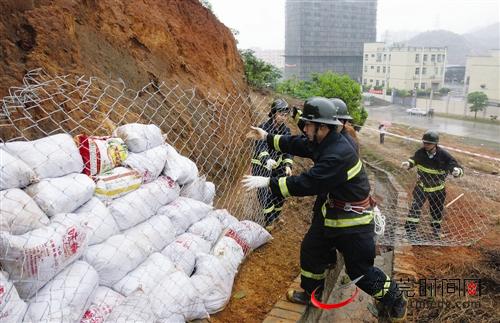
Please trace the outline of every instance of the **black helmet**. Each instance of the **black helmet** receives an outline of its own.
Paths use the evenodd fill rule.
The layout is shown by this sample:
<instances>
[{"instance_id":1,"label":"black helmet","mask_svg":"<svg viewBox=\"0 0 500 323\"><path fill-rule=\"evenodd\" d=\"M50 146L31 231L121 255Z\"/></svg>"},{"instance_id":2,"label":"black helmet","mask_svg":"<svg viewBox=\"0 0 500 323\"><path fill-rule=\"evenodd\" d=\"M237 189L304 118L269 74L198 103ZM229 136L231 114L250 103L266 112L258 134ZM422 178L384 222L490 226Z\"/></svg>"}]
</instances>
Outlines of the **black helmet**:
<instances>
[{"instance_id":1,"label":"black helmet","mask_svg":"<svg viewBox=\"0 0 500 323\"><path fill-rule=\"evenodd\" d=\"M288 103L283 99L279 98L275 100L274 100L271 106L271 110L268 115L271 117L278 112L284 112L289 113L290 109Z\"/></svg>"},{"instance_id":2,"label":"black helmet","mask_svg":"<svg viewBox=\"0 0 500 323\"><path fill-rule=\"evenodd\" d=\"M337 112L338 108L329 100L325 98L321 97L313 97L308 99L304 103L304 107L302 115L301 120L306 121L329 125L343 125L337 118Z\"/></svg>"},{"instance_id":3,"label":"black helmet","mask_svg":"<svg viewBox=\"0 0 500 323\"><path fill-rule=\"evenodd\" d=\"M353 118L349 115L348 110L346 103L342 100L338 98L331 98L330 101L333 102L338 109L337 114L337 118L341 120L352 120Z\"/></svg>"},{"instance_id":4,"label":"black helmet","mask_svg":"<svg viewBox=\"0 0 500 323\"><path fill-rule=\"evenodd\" d=\"M422 139L422 141L425 143L438 144L439 140L439 135L436 131L428 130L423 134Z\"/></svg>"}]
</instances>

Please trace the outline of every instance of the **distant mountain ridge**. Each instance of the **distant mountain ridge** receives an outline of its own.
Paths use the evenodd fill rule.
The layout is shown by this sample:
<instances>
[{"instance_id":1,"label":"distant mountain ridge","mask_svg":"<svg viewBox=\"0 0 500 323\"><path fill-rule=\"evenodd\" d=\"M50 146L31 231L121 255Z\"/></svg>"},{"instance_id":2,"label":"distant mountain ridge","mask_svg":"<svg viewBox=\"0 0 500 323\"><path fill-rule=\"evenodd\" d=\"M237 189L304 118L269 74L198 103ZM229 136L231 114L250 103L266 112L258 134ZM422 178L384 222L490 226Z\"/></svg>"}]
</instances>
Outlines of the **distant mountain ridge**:
<instances>
[{"instance_id":1,"label":"distant mountain ridge","mask_svg":"<svg viewBox=\"0 0 500 323\"><path fill-rule=\"evenodd\" d=\"M465 65L467 55L486 55L489 49L500 49L500 22L485 27L472 32L460 35L446 30L434 30L421 33L413 37L406 42L410 46L440 47L445 46L448 48L448 65Z\"/></svg>"}]
</instances>

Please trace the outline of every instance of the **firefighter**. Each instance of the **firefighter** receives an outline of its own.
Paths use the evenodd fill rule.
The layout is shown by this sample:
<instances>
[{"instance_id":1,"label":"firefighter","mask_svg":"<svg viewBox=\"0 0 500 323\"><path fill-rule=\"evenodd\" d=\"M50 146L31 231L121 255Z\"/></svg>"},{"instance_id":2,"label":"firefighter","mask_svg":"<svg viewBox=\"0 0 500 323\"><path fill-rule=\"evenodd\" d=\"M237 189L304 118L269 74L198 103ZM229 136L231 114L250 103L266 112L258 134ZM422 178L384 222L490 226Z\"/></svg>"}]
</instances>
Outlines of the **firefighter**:
<instances>
[{"instance_id":1,"label":"firefighter","mask_svg":"<svg viewBox=\"0 0 500 323\"><path fill-rule=\"evenodd\" d=\"M345 137L338 132L337 128L342 125L336 118L337 109L333 103L326 98L316 97L305 101L301 120L304 124L304 132L307 136L283 136L269 134L262 129L253 126L247 137L259 140L265 140L270 149L312 159L315 164L312 168L297 176L272 177L246 176L242 183L247 190L270 187L273 193L284 198L292 196L326 196L321 206L313 208L313 218L312 223L302 242L300 256L302 290L288 290L287 297L290 301L303 304L310 304L311 293L317 289L315 295L320 295L323 288L327 265L330 260L330 249L335 248L344 256L347 273L352 280L364 276L355 284L360 288L380 301L392 319L403 319L406 315L406 300L401 293L396 283L378 268L374 266L375 253L373 208L374 204L369 194L370 188L367 175L355 150Z\"/></svg>"},{"instance_id":2,"label":"firefighter","mask_svg":"<svg viewBox=\"0 0 500 323\"><path fill-rule=\"evenodd\" d=\"M428 130L422 136L423 147L417 150L414 155L406 161L402 162L401 166L406 169L417 168L417 182L413 191L413 200L405 225L405 230L410 241L415 241L416 237L416 228L419 223L422 207L426 200L428 200L432 220L431 221L433 232L438 239L441 235L441 226L446 195L445 182L447 175L450 174L455 177L461 177L464 173L463 169L451 154L444 149L438 146L439 140L439 134L434 131Z\"/></svg>"},{"instance_id":3,"label":"firefighter","mask_svg":"<svg viewBox=\"0 0 500 323\"><path fill-rule=\"evenodd\" d=\"M266 142L264 140L256 142L254 153L252 160L252 175L270 177L268 176L279 177L292 175L292 170L293 160L290 154L280 152L268 149ZM259 127L272 134L285 135L291 135L290 129L284 123L288 116L290 111L288 103L282 99L277 99L272 102L270 113L268 114L269 118L266 122L262 123ZM273 194L268 188L262 188L256 193L264 215L265 226L268 231L274 230L274 223L279 220L279 216L283 208L284 200L281 196Z\"/></svg>"}]
</instances>

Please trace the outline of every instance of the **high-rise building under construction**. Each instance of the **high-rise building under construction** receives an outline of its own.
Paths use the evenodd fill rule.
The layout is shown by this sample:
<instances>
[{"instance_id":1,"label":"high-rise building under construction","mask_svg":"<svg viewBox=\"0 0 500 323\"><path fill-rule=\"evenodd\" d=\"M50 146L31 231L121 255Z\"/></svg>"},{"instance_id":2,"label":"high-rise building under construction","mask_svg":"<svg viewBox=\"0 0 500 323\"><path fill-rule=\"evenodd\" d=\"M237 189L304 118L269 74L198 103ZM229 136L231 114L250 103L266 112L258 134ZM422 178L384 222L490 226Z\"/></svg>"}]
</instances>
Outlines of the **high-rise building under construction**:
<instances>
[{"instance_id":1,"label":"high-rise building under construction","mask_svg":"<svg viewBox=\"0 0 500 323\"><path fill-rule=\"evenodd\" d=\"M285 78L297 77L304 80L309 79L311 74L316 72L321 73L331 71L342 74L347 74L356 81L361 82L363 61L363 44L376 41L376 24L377 0L286 0L285 45Z\"/></svg>"}]
</instances>

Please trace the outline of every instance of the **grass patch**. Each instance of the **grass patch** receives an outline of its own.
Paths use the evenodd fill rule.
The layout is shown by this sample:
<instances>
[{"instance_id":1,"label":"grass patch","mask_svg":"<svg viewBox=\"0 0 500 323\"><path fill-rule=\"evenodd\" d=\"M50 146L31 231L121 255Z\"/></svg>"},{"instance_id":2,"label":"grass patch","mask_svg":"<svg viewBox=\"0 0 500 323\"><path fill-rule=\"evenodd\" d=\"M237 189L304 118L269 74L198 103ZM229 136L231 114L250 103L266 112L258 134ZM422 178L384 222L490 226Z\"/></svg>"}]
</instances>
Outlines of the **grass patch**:
<instances>
[{"instance_id":1,"label":"grass patch","mask_svg":"<svg viewBox=\"0 0 500 323\"><path fill-rule=\"evenodd\" d=\"M475 122L480 123L491 124L500 125L500 120L491 120L488 118L480 118L474 119L474 117L457 115L453 114L439 113L436 112L435 115L441 117L458 120L462 120Z\"/></svg>"}]
</instances>

